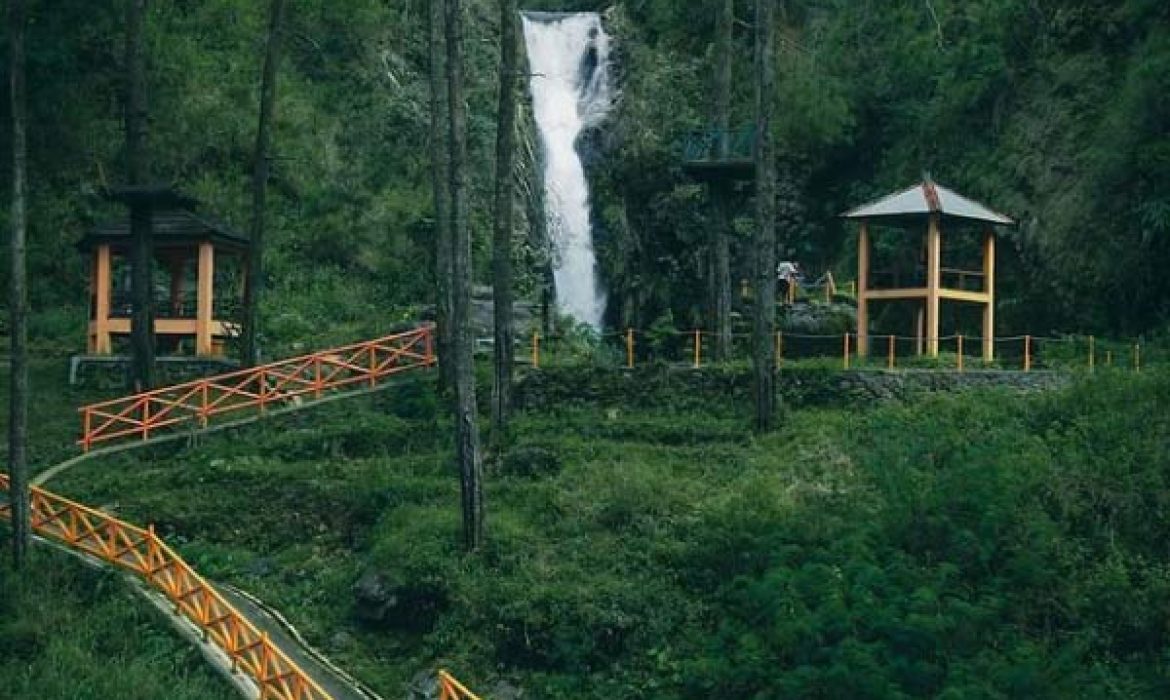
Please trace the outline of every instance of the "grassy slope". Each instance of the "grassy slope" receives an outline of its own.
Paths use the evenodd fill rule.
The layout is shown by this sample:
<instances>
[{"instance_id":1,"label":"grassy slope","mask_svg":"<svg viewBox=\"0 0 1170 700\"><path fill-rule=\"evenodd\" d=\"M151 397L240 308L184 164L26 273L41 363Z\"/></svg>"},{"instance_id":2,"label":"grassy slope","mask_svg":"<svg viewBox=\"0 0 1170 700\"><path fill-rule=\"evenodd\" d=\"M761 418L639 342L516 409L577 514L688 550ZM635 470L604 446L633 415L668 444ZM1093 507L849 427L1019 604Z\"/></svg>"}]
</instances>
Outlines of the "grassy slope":
<instances>
[{"instance_id":1,"label":"grassy slope","mask_svg":"<svg viewBox=\"0 0 1170 700\"><path fill-rule=\"evenodd\" d=\"M433 397L421 386L307 412L188 448L172 446L79 467L54 487L157 526L204 572L240 584L274 603L333 657L389 697L424 669L446 664L483 689L495 677L509 678L539 697L987 696L1157 696L1169 691L1165 618L1170 609L1168 476L1170 377L1115 374L1054 395L1024 397L992 392L936 397L866 412L798 411L780 434L755 440L734 408L714 399L703 413L625 412L586 406L519 417L510 470L540 465L550 452L561 462L559 473L535 477L497 474L488 486L491 544L481 556L467 559L457 550L457 487ZM385 572L411 612L396 629L371 629L355 623L352 584L370 567Z\"/></svg>"},{"instance_id":2,"label":"grassy slope","mask_svg":"<svg viewBox=\"0 0 1170 700\"><path fill-rule=\"evenodd\" d=\"M199 652L178 637L155 610L131 595L119 577L89 569L65 554L37 548L30 570L18 575L11 569L6 555L0 565L0 697L57 700L155 700L163 697L174 700L221 700L237 695L204 661Z\"/></svg>"}]
</instances>

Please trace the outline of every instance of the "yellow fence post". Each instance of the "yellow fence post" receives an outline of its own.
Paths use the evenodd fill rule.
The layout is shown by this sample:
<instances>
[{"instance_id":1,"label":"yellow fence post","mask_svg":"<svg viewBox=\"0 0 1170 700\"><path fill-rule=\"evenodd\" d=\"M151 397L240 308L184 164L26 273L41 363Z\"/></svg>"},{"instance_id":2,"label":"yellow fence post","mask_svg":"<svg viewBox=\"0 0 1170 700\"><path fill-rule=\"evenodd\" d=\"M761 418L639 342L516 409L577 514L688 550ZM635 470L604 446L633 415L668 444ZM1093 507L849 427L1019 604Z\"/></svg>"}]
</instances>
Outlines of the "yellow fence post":
<instances>
[{"instance_id":1,"label":"yellow fence post","mask_svg":"<svg viewBox=\"0 0 1170 700\"><path fill-rule=\"evenodd\" d=\"M633 369L634 365L634 332L632 328L628 328L626 334L627 368Z\"/></svg>"},{"instance_id":2,"label":"yellow fence post","mask_svg":"<svg viewBox=\"0 0 1170 700\"><path fill-rule=\"evenodd\" d=\"M540 364L540 333L534 330L532 338L532 363L534 368L539 368Z\"/></svg>"},{"instance_id":3,"label":"yellow fence post","mask_svg":"<svg viewBox=\"0 0 1170 700\"><path fill-rule=\"evenodd\" d=\"M783 335L782 331L776 331L775 348L775 352L778 364L782 363L783 357Z\"/></svg>"},{"instance_id":4,"label":"yellow fence post","mask_svg":"<svg viewBox=\"0 0 1170 700\"><path fill-rule=\"evenodd\" d=\"M889 371L895 369L895 336L891 334L888 337L888 361L887 363Z\"/></svg>"},{"instance_id":5,"label":"yellow fence post","mask_svg":"<svg viewBox=\"0 0 1170 700\"><path fill-rule=\"evenodd\" d=\"M850 347L849 338L850 334L846 332L843 337L843 366L847 371L850 367Z\"/></svg>"},{"instance_id":6,"label":"yellow fence post","mask_svg":"<svg viewBox=\"0 0 1170 700\"><path fill-rule=\"evenodd\" d=\"M963 334L957 334L957 368L959 372L964 372L964 361L963 338Z\"/></svg>"},{"instance_id":7,"label":"yellow fence post","mask_svg":"<svg viewBox=\"0 0 1170 700\"><path fill-rule=\"evenodd\" d=\"M1107 367L1112 367L1113 361L1112 354L1112 350L1106 350L1106 354L1105 359Z\"/></svg>"},{"instance_id":8,"label":"yellow fence post","mask_svg":"<svg viewBox=\"0 0 1170 700\"><path fill-rule=\"evenodd\" d=\"M1089 349L1088 366L1090 371L1093 371L1095 367L1095 337L1091 335L1089 337Z\"/></svg>"},{"instance_id":9,"label":"yellow fence post","mask_svg":"<svg viewBox=\"0 0 1170 700\"><path fill-rule=\"evenodd\" d=\"M699 329L695 329L693 333L694 355L693 367L697 369L701 366L701 332Z\"/></svg>"},{"instance_id":10,"label":"yellow fence post","mask_svg":"<svg viewBox=\"0 0 1170 700\"><path fill-rule=\"evenodd\" d=\"M1136 372L1141 372L1141 355L1140 344L1134 344L1134 368Z\"/></svg>"},{"instance_id":11,"label":"yellow fence post","mask_svg":"<svg viewBox=\"0 0 1170 700\"><path fill-rule=\"evenodd\" d=\"M1031 355L1032 351L1031 335L1025 335L1024 360L1024 371L1027 372L1031 370L1032 359Z\"/></svg>"}]
</instances>

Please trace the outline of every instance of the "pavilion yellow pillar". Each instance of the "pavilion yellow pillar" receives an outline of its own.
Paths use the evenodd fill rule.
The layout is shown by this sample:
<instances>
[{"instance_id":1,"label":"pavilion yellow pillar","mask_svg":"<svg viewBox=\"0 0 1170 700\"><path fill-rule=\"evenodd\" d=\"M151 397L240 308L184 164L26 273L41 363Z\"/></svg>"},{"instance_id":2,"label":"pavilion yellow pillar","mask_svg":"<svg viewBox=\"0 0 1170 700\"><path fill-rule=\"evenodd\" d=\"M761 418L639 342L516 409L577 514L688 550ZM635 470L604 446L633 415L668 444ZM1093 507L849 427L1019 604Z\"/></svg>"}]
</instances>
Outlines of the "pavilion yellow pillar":
<instances>
[{"instance_id":1,"label":"pavilion yellow pillar","mask_svg":"<svg viewBox=\"0 0 1170 700\"><path fill-rule=\"evenodd\" d=\"M984 291L987 296L983 316L983 361L990 363L994 358L994 342L995 276L995 233L990 227L984 232L983 247L983 271Z\"/></svg>"},{"instance_id":2,"label":"pavilion yellow pillar","mask_svg":"<svg viewBox=\"0 0 1170 700\"><path fill-rule=\"evenodd\" d=\"M108 355L112 353L112 348L109 324L111 297L111 250L109 244L103 244L98 246L95 252L93 276L95 306L94 321L94 331L89 351L98 355Z\"/></svg>"},{"instance_id":3,"label":"pavilion yellow pillar","mask_svg":"<svg viewBox=\"0 0 1170 700\"><path fill-rule=\"evenodd\" d=\"M941 274L941 237L940 216L937 212L930 215L927 237L927 263L926 336L927 353L932 357L937 357L939 350L939 333L940 325L939 321Z\"/></svg>"},{"instance_id":4,"label":"pavilion yellow pillar","mask_svg":"<svg viewBox=\"0 0 1170 700\"><path fill-rule=\"evenodd\" d=\"M857 299L857 353L859 357L866 357L868 353L868 284L869 262L871 246L868 224L865 220L860 223L858 242L858 271L857 278L858 282Z\"/></svg>"},{"instance_id":5,"label":"pavilion yellow pillar","mask_svg":"<svg viewBox=\"0 0 1170 700\"><path fill-rule=\"evenodd\" d=\"M214 275L214 250L211 242L200 242L198 260L197 314L196 335L196 355L201 356L209 356L213 354L212 343L213 285Z\"/></svg>"}]
</instances>

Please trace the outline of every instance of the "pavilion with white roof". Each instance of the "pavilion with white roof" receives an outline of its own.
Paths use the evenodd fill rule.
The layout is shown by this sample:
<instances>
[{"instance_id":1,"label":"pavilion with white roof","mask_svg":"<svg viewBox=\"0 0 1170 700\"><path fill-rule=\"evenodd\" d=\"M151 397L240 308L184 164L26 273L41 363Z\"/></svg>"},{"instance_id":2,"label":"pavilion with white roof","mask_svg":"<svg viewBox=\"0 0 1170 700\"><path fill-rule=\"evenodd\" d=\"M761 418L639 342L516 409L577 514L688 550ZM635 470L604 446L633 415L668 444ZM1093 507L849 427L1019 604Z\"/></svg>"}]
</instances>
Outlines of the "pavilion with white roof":
<instances>
[{"instance_id":1,"label":"pavilion with white roof","mask_svg":"<svg viewBox=\"0 0 1170 700\"><path fill-rule=\"evenodd\" d=\"M1012 225L1013 220L928 179L922 182L844 213L841 217L859 221L857 315L858 354L868 354L869 307L870 301L909 300L919 303L917 329L918 353L922 353L923 345L930 356L938 356L940 332L940 304L942 300L979 304L983 307L982 347L984 361L991 362L994 354L994 312L995 226ZM901 286L896 279L894 286L874 288L871 284L871 222L891 225L906 229L925 223L925 278L914 282L911 286ZM983 228L982 263L980 271L942 268L942 228L944 222L981 224Z\"/></svg>"}]
</instances>

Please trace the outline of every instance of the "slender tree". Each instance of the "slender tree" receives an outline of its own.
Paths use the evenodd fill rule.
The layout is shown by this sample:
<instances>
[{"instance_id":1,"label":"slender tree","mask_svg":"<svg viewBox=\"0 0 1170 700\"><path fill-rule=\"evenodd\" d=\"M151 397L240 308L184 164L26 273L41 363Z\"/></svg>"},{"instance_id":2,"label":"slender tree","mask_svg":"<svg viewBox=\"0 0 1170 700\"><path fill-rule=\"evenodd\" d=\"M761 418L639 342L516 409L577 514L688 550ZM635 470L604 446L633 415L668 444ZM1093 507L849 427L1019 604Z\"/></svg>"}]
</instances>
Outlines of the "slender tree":
<instances>
[{"instance_id":1,"label":"slender tree","mask_svg":"<svg viewBox=\"0 0 1170 700\"><path fill-rule=\"evenodd\" d=\"M496 169L493 247L494 351L494 377L492 399L492 435L498 441L505 437L510 407L513 363L513 300L512 239L514 215L514 167L516 156L517 83L518 77L518 10L516 0L500 0L501 42L499 70L499 101L496 152Z\"/></svg>"},{"instance_id":2,"label":"slender tree","mask_svg":"<svg viewBox=\"0 0 1170 700\"><path fill-rule=\"evenodd\" d=\"M132 369L130 378L133 391L144 391L153 386L154 362L154 332L152 216L149 204L141 198L131 196L130 217L132 245L132 290L133 306L131 320ZM127 13L125 55L127 78L125 116L127 183L131 188L148 184L150 176L145 68L142 33L147 0L127 0Z\"/></svg>"},{"instance_id":3,"label":"slender tree","mask_svg":"<svg viewBox=\"0 0 1170 700\"><path fill-rule=\"evenodd\" d=\"M755 0L755 112L756 228L753 242L756 277L753 332L753 382L756 408L755 427L758 432L769 431L773 425L775 409L775 304L776 282L775 239L775 152L771 128L774 105L775 66L774 58L775 0Z\"/></svg>"},{"instance_id":4,"label":"slender tree","mask_svg":"<svg viewBox=\"0 0 1170 700\"><path fill-rule=\"evenodd\" d=\"M482 480L482 469L476 411L476 393L472 350L473 341L470 323L471 289L471 245L468 215L467 172L467 119L463 91L462 43L462 0L446 0L446 68L449 114L448 140L450 152L449 182L451 207L453 316L451 322L455 395L454 415L457 458L461 477L462 510L465 547L471 552L480 548L485 537L485 508Z\"/></svg>"},{"instance_id":5,"label":"slender tree","mask_svg":"<svg viewBox=\"0 0 1170 700\"><path fill-rule=\"evenodd\" d=\"M449 111L446 80L445 33L445 0L430 0L428 21L429 37L430 101L430 139L432 184L434 204L435 234L435 274L437 350L440 361L439 368L440 388L443 392L453 386L453 359L451 355L451 320L453 312L451 287L452 271L452 247L450 215L450 156L446 132Z\"/></svg>"},{"instance_id":6,"label":"slender tree","mask_svg":"<svg viewBox=\"0 0 1170 700\"><path fill-rule=\"evenodd\" d=\"M26 197L27 157L25 71L25 50L26 0L9 0L8 30L12 132L12 183L10 257L11 264L9 302L11 344L8 455L9 490L13 528L13 559L15 567L22 568L26 558L31 535L27 462L28 376L27 357L27 297L25 251L27 221Z\"/></svg>"},{"instance_id":7,"label":"slender tree","mask_svg":"<svg viewBox=\"0 0 1170 700\"><path fill-rule=\"evenodd\" d=\"M268 33L261 81L259 121L255 146L252 189L253 201L247 281L245 292L245 312L244 365L251 366L259 361L259 308L264 287L263 273L266 191L269 172L271 134L276 115L277 79L286 0L271 0Z\"/></svg>"},{"instance_id":8,"label":"slender tree","mask_svg":"<svg viewBox=\"0 0 1170 700\"><path fill-rule=\"evenodd\" d=\"M731 310L730 238L732 222L730 203L733 191L727 182L716 180L711 183L711 195L714 212L714 225L712 229L712 290L714 294L714 321L715 341L714 354L718 361L730 360L732 343ZM720 0L719 15L717 23L714 124L719 134L718 147L720 160L730 157L730 129L733 52L734 0Z\"/></svg>"}]
</instances>

